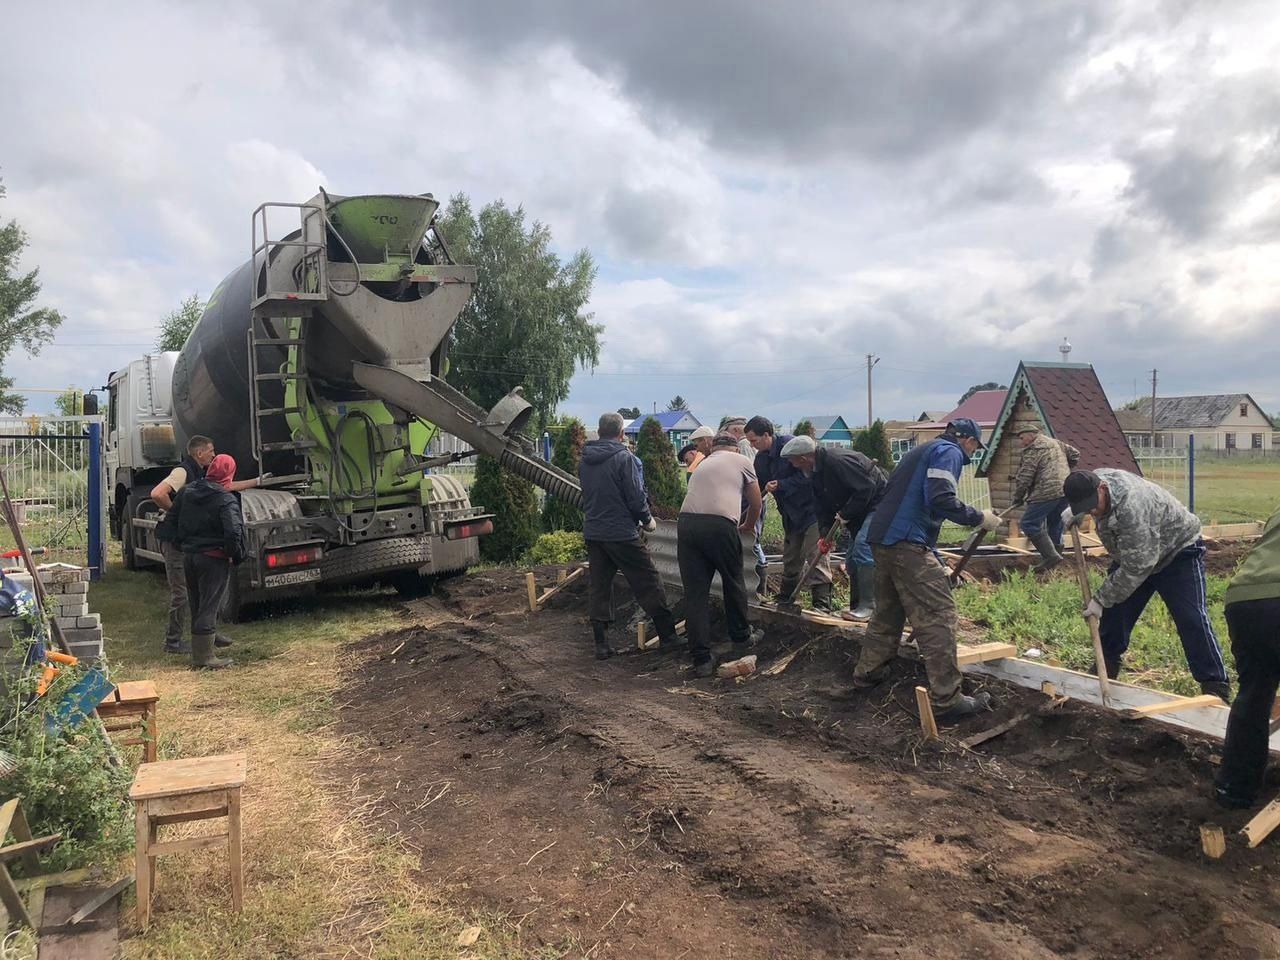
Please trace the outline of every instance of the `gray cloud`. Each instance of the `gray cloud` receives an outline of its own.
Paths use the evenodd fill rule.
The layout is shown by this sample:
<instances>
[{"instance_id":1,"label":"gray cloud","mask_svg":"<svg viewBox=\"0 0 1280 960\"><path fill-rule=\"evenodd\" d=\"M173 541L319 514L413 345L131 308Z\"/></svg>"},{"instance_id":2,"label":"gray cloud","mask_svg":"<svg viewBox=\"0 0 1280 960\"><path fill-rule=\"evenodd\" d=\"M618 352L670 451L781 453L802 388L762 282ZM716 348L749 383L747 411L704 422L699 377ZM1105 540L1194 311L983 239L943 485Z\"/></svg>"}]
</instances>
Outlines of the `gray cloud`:
<instances>
[{"instance_id":1,"label":"gray cloud","mask_svg":"<svg viewBox=\"0 0 1280 960\"><path fill-rule=\"evenodd\" d=\"M659 117L672 116L706 130L716 143L738 150L762 150L791 157L860 156L883 159L917 158L987 127L1017 126L1068 66L1079 61L1113 5L1099 2L974 0L944 6L876 0L854 4L830 0L781 6L759 0L711 0L701 3L655 0L641 8L615 0L585 4L565 0L458 5L444 14L433 6L423 20L432 31L467 44L472 56L518 55L546 44L564 44L592 68L614 78Z\"/></svg>"}]
</instances>

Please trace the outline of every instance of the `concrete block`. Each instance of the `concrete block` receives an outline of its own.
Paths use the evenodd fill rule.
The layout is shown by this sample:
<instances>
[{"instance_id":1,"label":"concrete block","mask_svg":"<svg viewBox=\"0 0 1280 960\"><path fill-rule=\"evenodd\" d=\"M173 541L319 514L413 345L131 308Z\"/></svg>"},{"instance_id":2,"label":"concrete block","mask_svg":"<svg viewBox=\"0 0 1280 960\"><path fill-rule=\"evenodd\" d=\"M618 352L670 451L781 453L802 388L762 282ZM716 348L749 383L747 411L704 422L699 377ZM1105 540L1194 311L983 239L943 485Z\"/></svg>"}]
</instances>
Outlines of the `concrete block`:
<instances>
[{"instance_id":1,"label":"concrete block","mask_svg":"<svg viewBox=\"0 0 1280 960\"><path fill-rule=\"evenodd\" d=\"M96 614L83 615L76 617L77 621L74 626L78 629L82 629L101 628L101 614Z\"/></svg>"},{"instance_id":2,"label":"concrete block","mask_svg":"<svg viewBox=\"0 0 1280 960\"><path fill-rule=\"evenodd\" d=\"M68 642L68 646L71 654L79 659L81 663L91 663L102 658L103 654L103 640L99 640Z\"/></svg>"},{"instance_id":3,"label":"concrete block","mask_svg":"<svg viewBox=\"0 0 1280 960\"><path fill-rule=\"evenodd\" d=\"M88 593L89 587L89 582L83 580L61 585L63 592L67 594L75 594L84 595Z\"/></svg>"},{"instance_id":4,"label":"concrete block","mask_svg":"<svg viewBox=\"0 0 1280 960\"><path fill-rule=\"evenodd\" d=\"M101 642L102 638L102 629L99 627L88 629L68 629L63 631L63 635L69 645L74 643Z\"/></svg>"},{"instance_id":5,"label":"concrete block","mask_svg":"<svg viewBox=\"0 0 1280 960\"><path fill-rule=\"evenodd\" d=\"M89 612L88 607L87 599L81 598L78 603L62 604L58 604L57 615L64 617L80 617L87 616Z\"/></svg>"},{"instance_id":6,"label":"concrete block","mask_svg":"<svg viewBox=\"0 0 1280 960\"><path fill-rule=\"evenodd\" d=\"M62 584L89 580L89 572L87 568L58 563L40 566L36 567L38 572L45 583L54 584Z\"/></svg>"},{"instance_id":7,"label":"concrete block","mask_svg":"<svg viewBox=\"0 0 1280 960\"><path fill-rule=\"evenodd\" d=\"M54 620L57 626L65 630L78 628L79 616L54 616Z\"/></svg>"}]
</instances>

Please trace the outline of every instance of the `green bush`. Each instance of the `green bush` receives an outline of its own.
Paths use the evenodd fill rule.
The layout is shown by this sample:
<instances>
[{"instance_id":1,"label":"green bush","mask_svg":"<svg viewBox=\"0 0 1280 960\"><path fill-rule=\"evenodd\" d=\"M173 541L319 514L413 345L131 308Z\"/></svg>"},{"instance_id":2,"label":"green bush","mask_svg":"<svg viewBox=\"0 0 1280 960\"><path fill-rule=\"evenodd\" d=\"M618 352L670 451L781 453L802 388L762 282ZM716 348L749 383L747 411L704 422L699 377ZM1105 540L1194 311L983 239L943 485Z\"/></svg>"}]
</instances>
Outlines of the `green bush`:
<instances>
[{"instance_id":1,"label":"green bush","mask_svg":"<svg viewBox=\"0 0 1280 960\"><path fill-rule=\"evenodd\" d=\"M859 432L855 438L852 445L853 449L862 453L877 463L885 473L891 472L895 466L893 461L887 434L882 420L876 420L870 427Z\"/></svg>"},{"instance_id":2,"label":"green bush","mask_svg":"<svg viewBox=\"0 0 1280 960\"><path fill-rule=\"evenodd\" d=\"M17 768L3 780L4 796L21 796L22 808L36 837L61 832L62 838L51 854L42 855L41 864L45 871L58 871L111 860L131 849L134 835L133 812L126 797L133 777L128 765L115 766L109 761L110 751L98 726L91 720L50 733L45 728L46 717L86 671L81 667L64 667L48 693L27 707L0 737L0 748L18 757ZM34 690L38 674L37 668L31 668L8 688L5 715L6 722Z\"/></svg>"},{"instance_id":3,"label":"green bush","mask_svg":"<svg viewBox=\"0 0 1280 960\"><path fill-rule=\"evenodd\" d=\"M581 452L586 440L586 431L580 419L570 417L561 422L557 427L552 427L555 448L550 463L573 476L577 476ZM547 495L542 515L543 528L549 531L581 531L583 527L583 514L581 509L565 502L551 495Z\"/></svg>"},{"instance_id":4,"label":"green bush","mask_svg":"<svg viewBox=\"0 0 1280 960\"><path fill-rule=\"evenodd\" d=\"M586 556L586 548L583 536L580 532L563 530L542 534L526 554L525 563L532 566L547 565L562 565L584 560Z\"/></svg>"},{"instance_id":5,"label":"green bush","mask_svg":"<svg viewBox=\"0 0 1280 960\"><path fill-rule=\"evenodd\" d=\"M637 455L643 464L645 485L655 512L659 515L668 518L674 517L683 500L685 489L680 477L680 469L675 457L675 450L656 418L648 417L641 426L637 446Z\"/></svg>"},{"instance_id":6,"label":"green bush","mask_svg":"<svg viewBox=\"0 0 1280 960\"><path fill-rule=\"evenodd\" d=\"M475 478L469 494L473 505L481 506L488 512L494 514L494 533L480 539L480 554L485 560L498 563L513 562L522 556L534 542L538 535L538 515L532 484L499 466L495 459L481 455L477 458Z\"/></svg>"}]
</instances>

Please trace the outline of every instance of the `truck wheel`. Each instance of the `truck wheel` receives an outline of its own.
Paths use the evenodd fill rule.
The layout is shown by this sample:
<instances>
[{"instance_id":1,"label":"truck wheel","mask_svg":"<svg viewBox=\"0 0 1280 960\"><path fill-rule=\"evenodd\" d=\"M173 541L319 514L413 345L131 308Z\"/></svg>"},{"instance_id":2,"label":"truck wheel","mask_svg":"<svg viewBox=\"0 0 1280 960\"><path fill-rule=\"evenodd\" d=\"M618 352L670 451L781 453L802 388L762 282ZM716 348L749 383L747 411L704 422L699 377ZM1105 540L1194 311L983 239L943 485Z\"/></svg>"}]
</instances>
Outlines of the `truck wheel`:
<instances>
[{"instance_id":1,"label":"truck wheel","mask_svg":"<svg viewBox=\"0 0 1280 960\"><path fill-rule=\"evenodd\" d=\"M432 575L421 575L415 570L397 572L389 580L399 596L408 599L418 598L430 595L436 581L436 577Z\"/></svg>"},{"instance_id":2,"label":"truck wheel","mask_svg":"<svg viewBox=\"0 0 1280 960\"><path fill-rule=\"evenodd\" d=\"M137 557L133 548L133 533L130 521L143 498L131 493L126 498L120 520L120 525L123 563L126 568L131 571L140 569L142 565Z\"/></svg>"}]
</instances>

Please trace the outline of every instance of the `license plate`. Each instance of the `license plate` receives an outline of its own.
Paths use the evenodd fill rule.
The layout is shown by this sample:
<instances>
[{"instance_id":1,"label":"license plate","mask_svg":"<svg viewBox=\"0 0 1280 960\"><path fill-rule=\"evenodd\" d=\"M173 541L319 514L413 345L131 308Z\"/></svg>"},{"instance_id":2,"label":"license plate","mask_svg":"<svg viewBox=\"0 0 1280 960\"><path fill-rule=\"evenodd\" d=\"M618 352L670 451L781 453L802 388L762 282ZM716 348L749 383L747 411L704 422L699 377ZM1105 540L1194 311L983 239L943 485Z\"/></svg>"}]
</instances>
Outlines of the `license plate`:
<instances>
[{"instance_id":1,"label":"license plate","mask_svg":"<svg viewBox=\"0 0 1280 960\"><path fill-rule=\"evenodd\" d=\"M266 575L264 579L264 586L268 588L299 584L321 580L321 570L317 568L306 569Z\"/></svg>"}]
</instances>

